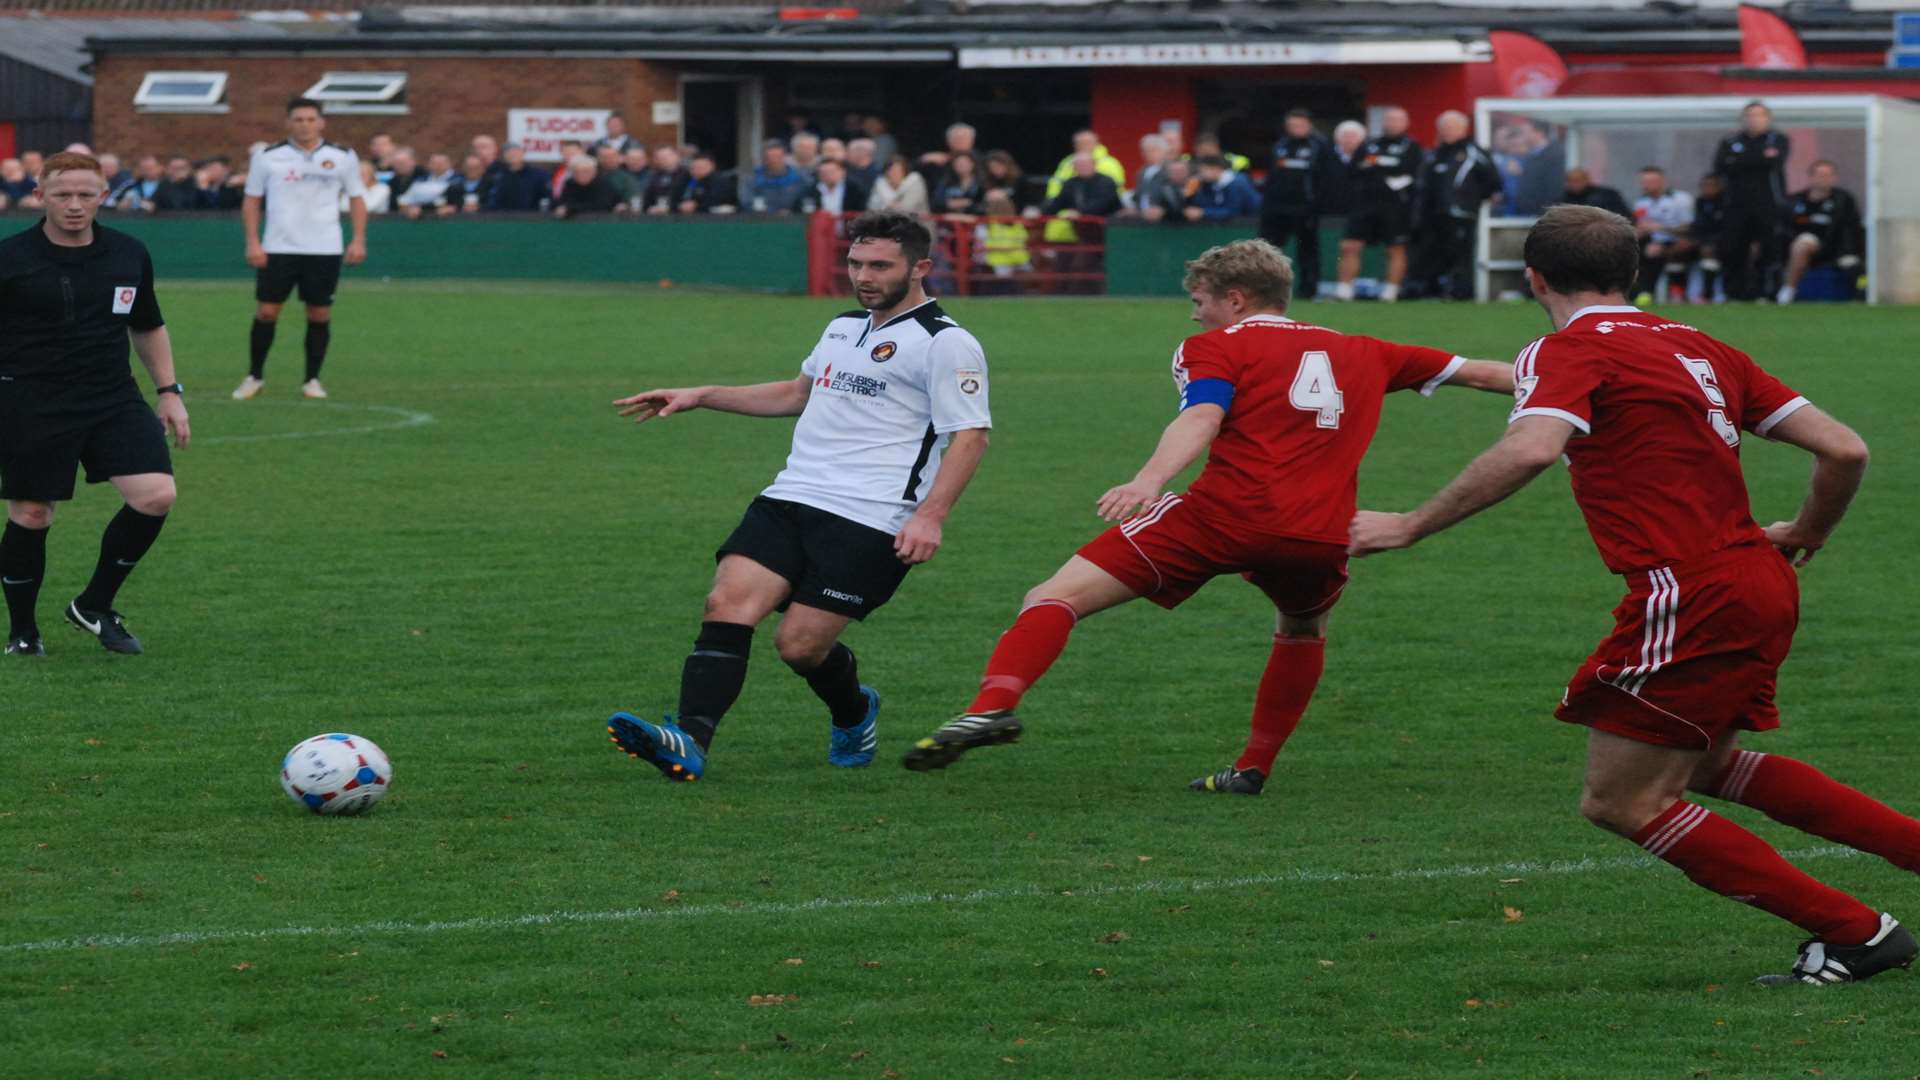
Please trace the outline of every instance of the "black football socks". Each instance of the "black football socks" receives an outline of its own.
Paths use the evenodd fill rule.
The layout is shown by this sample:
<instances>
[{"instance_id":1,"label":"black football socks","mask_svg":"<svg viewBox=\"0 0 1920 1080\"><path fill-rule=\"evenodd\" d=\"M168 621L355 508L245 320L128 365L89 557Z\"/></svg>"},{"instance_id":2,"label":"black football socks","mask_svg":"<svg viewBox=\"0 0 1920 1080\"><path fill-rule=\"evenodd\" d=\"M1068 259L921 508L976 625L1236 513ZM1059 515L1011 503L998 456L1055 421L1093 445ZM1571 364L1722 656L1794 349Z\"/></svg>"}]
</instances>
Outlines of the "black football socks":
<instances>
[{"instance_id":1,"label":"black football socks","mask_svg":"<svg viewBox=\"0 0 1920 1080\"><path fill-rule=\"evenodd\" d=\"M860 687L856 656L844 643L836 643L821 666L803 675L810 688L830 709L834 727L852 729L864 721L869 702Z\"/></svg>"},{"instance_id":2,"label":"black football socks","mask_svg":"<svg viewBox=\"0 0 1920 1080\"><path fill-rule=\"evenodd\" d=\"M115 596L135 566L151 547L162 530L166 517L143 514L128 506L124 506L109 523L103 534L99 559L93 576L85 590L73 603L86 611L104 612L112 609Z\"/></svg>"},{"instance_id":3,"label":"black football socks","mask_svg":"<svg viewBox=\"0 0 1920 1080\"><path fill-rule=\"evenodd\" d=\"M310 381L317 379L322 368L330 340L330 322L308 322L305 337L305 355L306 359L305 380Z\"/></svg>"},{"instance_id":4,"label":"black football socks","mask_svg":"<svg viewBox=\"0 0 1920 1080\"><path fill-rule=\"evenodd\" d=\"M45 570L48 529L30 529L9 520L0 534L0 588L3 588L10 619L10 639L39 637L35 607Z\"/></svg>"},{"instance_id":5,"label":"black football socks","mask_svg":"<svg viewBox=\"0 0 1920 1080\"><path fill-rule=\"evenodd\" d=\"M704 749L709 746L719 721L736 701L744 685L754 628L748 625L709 621L703 623L693 650L684 662L677 724Z\"/></svg>"},{"instance_id":6,"label":"black football socks","mask_svg":"<svg viewBox=\"0 0 1920 1080\"><path fill-rule=\"evenodd\" d=\"M255 319L251 325L249 373L252 378L264 379L264 367L275 336L276 323Z\"/></svg>"}]
</instances>

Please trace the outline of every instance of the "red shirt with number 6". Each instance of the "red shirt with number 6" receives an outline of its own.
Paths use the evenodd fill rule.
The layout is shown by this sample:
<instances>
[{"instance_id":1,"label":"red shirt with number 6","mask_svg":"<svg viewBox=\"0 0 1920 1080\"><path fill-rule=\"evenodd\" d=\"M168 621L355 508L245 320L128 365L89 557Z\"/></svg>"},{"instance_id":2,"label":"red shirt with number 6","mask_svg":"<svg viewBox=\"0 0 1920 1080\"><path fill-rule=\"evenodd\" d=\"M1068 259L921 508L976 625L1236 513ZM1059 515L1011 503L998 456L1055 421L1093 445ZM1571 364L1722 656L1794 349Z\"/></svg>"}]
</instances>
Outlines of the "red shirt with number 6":
<instances>
[{"instance_id":1,"label":"red shirt with number 6","mask_svg":"<svg viewBox=\"0 0 1920 1080\"><path fill-rule=\"evenodd\" d=\"M1378 426L1385 393L1414 388L1428 397L1466 362L1445 351L1346 334L1276 316L1256 315L1230 326L1189 337L1174 354L1173 376L1183 395L1203 380L1222 380L1231 387L1231 403L1203 470L1185 495L1187 503L1224 529L1344 545L1356 507L1357 471Z\"/></svg>"},{"instance_id":2,"label":"red shirt with number 6","mask_svg":"<svg viewBox=\"0 0 1920 1080\"><path fill-rule=\"evenodd\" d=\"M1574 494L1605 564L1618 575L1685 562L1740 544L1765 542L1752 516L1738 451L1743 430L1762 436L1808 401L1739 351L1696 329L1632 307L1593 306L1577 312L1564 329L1529 344L1516 358L1514 420L1528 416L1555 416L1577 429L1567 449Z\"/></svg>"}]
</instances>

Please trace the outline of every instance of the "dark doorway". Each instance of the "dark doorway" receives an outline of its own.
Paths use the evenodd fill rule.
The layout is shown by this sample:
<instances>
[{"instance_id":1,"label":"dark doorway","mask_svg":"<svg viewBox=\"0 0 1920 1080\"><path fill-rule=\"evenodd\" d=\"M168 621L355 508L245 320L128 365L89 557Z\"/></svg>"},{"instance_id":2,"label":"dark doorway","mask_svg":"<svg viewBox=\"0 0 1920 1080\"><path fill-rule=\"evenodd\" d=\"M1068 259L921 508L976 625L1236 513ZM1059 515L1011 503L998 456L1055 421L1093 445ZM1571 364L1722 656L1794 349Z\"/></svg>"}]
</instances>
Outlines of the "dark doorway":
<instances>
[{"instance_id":1,"label":"dark doorway","mask_svg":"<svg viewBox=\"0 0 1920 1080\"><path fill-rule=\"evenodd\" d=\"M729 79L704 79L689 77L681 85L684 140L712 155L719 170L735 170L741 164L739 158L741 102L740 98L744 85L741 81Z\"/></svg>"},{"instance_id":2,"label":"dark doorway","mask_svg":"<svg viewBox=\"0 0 1920 1080\"><path fill-rule=\"evenodd\" d=\"M1283 133L1285 112L1298 105L1311 110L1317 130L1330 137L1334 126L1346 119L1365 121L1364 89L1360 83L1325 81L1299 82L1275 82L1251 80L1202 80L1195 82L1198 133L1214 132L1220 137L1223 150L1247 156L1260 171L1269 166L1272 149Z\"/></svg>"}]
</instances>

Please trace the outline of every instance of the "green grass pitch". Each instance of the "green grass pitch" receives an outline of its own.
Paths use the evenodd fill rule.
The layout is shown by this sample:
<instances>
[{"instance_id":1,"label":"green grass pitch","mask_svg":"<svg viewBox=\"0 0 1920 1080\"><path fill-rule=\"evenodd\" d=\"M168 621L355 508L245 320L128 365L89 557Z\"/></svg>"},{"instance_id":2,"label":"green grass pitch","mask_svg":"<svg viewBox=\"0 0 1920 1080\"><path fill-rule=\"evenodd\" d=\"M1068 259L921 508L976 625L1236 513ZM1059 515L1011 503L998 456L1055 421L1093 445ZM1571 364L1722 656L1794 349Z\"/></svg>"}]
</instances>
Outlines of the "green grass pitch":
<instances>
[{"instance_id":1,"label":"green grass pitch","mask_svg":"<svg viewBox=\"0 0 1920 1080\"><path fill-rule=\"evenodd\" d=\"M1090 619L1026 705L1028 739L927 776L899 769L898 754L963 704L1021 595L1096 531L1094 498L1132 473L1173 411L1166 357L1191 326L1173 301L956 301L949 309L985 343L993 373L994 447L947 529L945 550L849 640L885 700L876 768L829 768L824 713L760 634L747 687L700 785L671 785L612 750L601 725L613 708L670 709L718 542L781 463L791 424L699 413L637 428L614 418L609 399L650 386L787 378L839 301L547 286L386 286L351 278L340 296L326 405L297 400L299 322L284 324L264 400L233 404L251 303L243 286L161 286L198 439L177 461L183 496L165 535L121 597L148 656L116 658L56 623L90 566L111 492L88 488L56 522L43 615L51 656L0 667L0 1075L234 1076L1099 1077L1907 1078L1920 1071L1920 984L1900 972L1854 988L1766 993L1748 980L1791 961L1796 931L1704 891L1575 814L1583 734L1550 718L1565 679L1604 631L1619 589L1594 556L1558 468L1509 503L1411 552L1362 562L1334 619L1326 680L1261 799L1199 797L1185 786L1237 752L1272 623L1258 593L1225 579L1173 614L1143 604ZM1911 812L1919 592L1909 569L1917 467L1910 311L1816 307L1686 310L1861 430L1878 452L1866 489L1833 545L1804 574L1804 625L1782 683L1787 726L1750 744L1803 757ZM1393 398L1362 479L1362 505L1400 510L1437 487L1501 430L1506 403L1467 391ZM366 819L315 819L281 796L275 770L288 746L328 729L370 736L394 758L394 793ZM1532 307L1353 305L1301 312L1332 326L1507 359L1545 325ZM1920 920L1920 881L1717 802L1826 880ZM1757 517L1789 517L1805 485L1805 456L1749 438L1745 450Z\"/></svg>"}]
</instances>

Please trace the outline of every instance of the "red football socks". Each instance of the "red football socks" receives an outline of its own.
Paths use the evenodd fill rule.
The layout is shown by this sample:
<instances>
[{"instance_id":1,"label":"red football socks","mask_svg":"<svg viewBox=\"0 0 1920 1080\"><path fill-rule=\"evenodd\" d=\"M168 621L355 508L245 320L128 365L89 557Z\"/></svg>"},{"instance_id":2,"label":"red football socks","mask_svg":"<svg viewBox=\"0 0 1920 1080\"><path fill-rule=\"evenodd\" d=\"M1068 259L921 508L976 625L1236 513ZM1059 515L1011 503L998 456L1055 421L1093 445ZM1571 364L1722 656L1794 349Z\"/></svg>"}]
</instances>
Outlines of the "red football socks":
<instances>
[{"instance_id":1,"label":"red football socks","mask_svg":"<svg viewBox=\"0 0 1920 1080\"><path fill-rule=\"evenodd\" d=\"M1031 685L1041 677L1061 654L1078 617L1069 605L1060 600L1043 600L1023 610L1012 627L1002 634L990 659L978 694L967 712L977 713L1014 708Z\"/></svg>"},{"instance_id":2,"label":"red football socks","mask_svg":"<svg viewBox=\"0 0 1920 1080\"><path fill-rule=\"evenodd\" d=\"M1879 931L1879 914L1849 895L1824 885L1790 864L1759 837L1696 804L1679 799L1632 838L1647 851L1681 869L1693 882L1724 896L1752 905L1798 926L1825 942L1842 945L1863 944Z\"/></svg>"},{"instance_id":3,"label":"red football socks","mask_svg":"<svg viewBox=\"0 0 1920 1080\"><path fill-rule=\"evenodd\" d=\"M1316 688L1324 669L1325 640L1321 638L1295 638L1276 635L1269 660L1261 679L1255 700L1249 739L1234 767L1238 769L1256 768L1270 776L1275 758L1298 724Z\"/></svg>"},{"instance_id":4,"label":"red football socks","mask_svg":"<svg viewBox=\"0 0 1920 1080\"><path fill-rule=\"evenodd\" d=\"M1883 858L1903 869L1920 873L1920 822L1896 811L1849 786L1838 783L1814 767L1794 759L1744 750L1737 752L1713 790L1717 796L1761 811L1775 820L1801 830Z\"/></svg>"}]
</instances>

